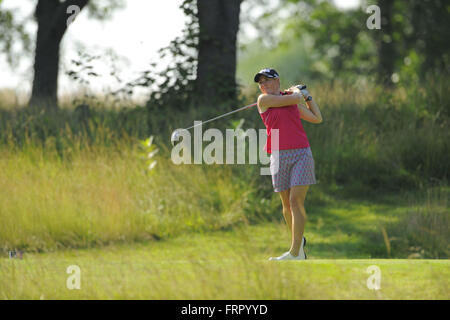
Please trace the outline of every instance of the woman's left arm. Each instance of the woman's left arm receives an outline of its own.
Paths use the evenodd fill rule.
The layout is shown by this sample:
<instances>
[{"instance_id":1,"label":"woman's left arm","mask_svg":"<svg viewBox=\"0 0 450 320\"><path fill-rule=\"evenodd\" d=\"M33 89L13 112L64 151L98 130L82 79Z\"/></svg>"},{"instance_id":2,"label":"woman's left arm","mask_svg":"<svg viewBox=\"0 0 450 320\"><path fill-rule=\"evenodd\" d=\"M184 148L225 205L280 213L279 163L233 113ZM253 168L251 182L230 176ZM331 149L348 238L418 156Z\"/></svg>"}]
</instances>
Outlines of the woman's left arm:
<instances>
[{"instance_id":1,"label":"woman's left arm","mask_svg":"<svg viewBox=\"0 0 450 320\"><path fill-rule=\"evenodd\" d=\"M312 123L320 123L323 121L322 116L320 110L318 106L314 100L309 100L311 101L306 101L307 105L307 106L300 104L298 106L300 113L300 118Z\"/></svg>"},{"instance_id":2,"label":"woman's left arm","mask_svg":"<svg viewBox=\"0 0 450 320\"><path fill-rule=\"evenodd\" d=\"M308 111L312 113L313 113L316 118L316 122L313 123L321 123L323 119L322 120L322 115L320 112L319 106L317 104L314 100L308 100L310 101L305 101L308 106Z\"/></svg>"},{"instance_id":3,"label":"woman's left arm","mask_svg":"<svg viewBox=\"0 0 450 320\"><path fill-rule=\"evenodd\" d=\"M298 106L300 113L300 118L312 123L321 123L322 121L322 116L320 110L318 106L314 100L307 100L305 99L307 106L300 104ZM285 91L285 92L289 93L294 92L302 93L298 86L294 86Z\"/></svg>"}]
</instances>

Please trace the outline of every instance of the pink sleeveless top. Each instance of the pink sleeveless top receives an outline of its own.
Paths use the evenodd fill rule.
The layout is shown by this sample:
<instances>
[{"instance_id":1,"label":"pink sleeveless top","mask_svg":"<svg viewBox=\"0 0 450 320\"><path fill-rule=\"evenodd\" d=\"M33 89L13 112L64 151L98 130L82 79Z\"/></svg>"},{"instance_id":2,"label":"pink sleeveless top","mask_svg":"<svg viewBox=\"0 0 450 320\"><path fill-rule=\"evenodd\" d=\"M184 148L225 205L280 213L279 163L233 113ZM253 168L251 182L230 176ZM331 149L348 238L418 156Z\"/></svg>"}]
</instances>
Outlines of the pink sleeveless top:
<instances>
[{"instance_id":1,"label":"pink sleeveless top","mask_svg":"<svg viewBox=\"0 0 450 320\"><path fill-rule=\"evenodd\" d=\"M279 146L278 150L305 148L310 146L300 118L300 113L297 105L291 105L289 106L268 108L264 113L259 113L267 129L267 140L263 150L270 154L272 153L271 144L272 139L271 129L279 129Z\"/></svg>"}]
</instances>

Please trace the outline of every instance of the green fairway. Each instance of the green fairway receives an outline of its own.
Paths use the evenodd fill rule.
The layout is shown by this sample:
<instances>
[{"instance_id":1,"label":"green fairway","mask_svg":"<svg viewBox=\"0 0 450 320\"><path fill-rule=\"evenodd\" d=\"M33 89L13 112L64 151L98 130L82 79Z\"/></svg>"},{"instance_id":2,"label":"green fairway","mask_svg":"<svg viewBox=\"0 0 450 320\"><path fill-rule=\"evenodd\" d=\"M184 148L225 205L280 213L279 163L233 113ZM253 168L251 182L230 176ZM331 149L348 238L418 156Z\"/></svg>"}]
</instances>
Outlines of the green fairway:
<instances>
[{"instance_id":1,"label":"green fairway","mask_svg":"<svg viewBox=\"0 0 450 320\"><path fill-rule=\"evenodd\" d=\"M320 244L324 240L309 241L306 249L311 259L307 261L266 261L271 256L282 254L281 248L288 249L287 232L282 224L273 223L256 226L243 226L234 230L182 236L165 241L109 246L105 248L68 250L42 254L25 254L24 259L0 259L0 299L7 299L449 299L448 280L450 276L450 264L448 260L375 259L323 259ZM67 278L72 276L65 271L72 265L80 266L81 289L69 290L66 286ZM368 266L376 266L381 270L380 290L371 290L367 288Z\"/></svg>"}]
</instances>

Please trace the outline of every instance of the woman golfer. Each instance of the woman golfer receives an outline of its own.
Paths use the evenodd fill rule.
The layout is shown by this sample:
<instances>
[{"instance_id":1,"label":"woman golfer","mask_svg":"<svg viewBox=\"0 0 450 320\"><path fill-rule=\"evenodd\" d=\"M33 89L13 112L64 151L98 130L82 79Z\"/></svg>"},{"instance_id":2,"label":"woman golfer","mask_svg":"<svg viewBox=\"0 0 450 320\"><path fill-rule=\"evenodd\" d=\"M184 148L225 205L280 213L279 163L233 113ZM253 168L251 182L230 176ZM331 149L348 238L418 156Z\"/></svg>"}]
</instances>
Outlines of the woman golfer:
<instances>
[{"instance_id":1,"label":"woman golfer","mask_svg":"<svg viewBox=\"0 0 450 320\"><path fill-rule=\"evenodd\" d=\"M322 118L319 108L307 91L296 87L292 87L284 92L280 92L280 83L279 74L273 69L263 69L255 75L254 81L258 83L262 93L258 98L257 104L260 115L267 129L267 141L264 149L270 156L272 180L274 191L279 193L281 198L284 218L290 229L292 238L290 250L278 257L268 259L271 260L305 260L306 256L303 250L307 240L303 237L306 220L306 214L304 203L309 186L316 183L314 168L314 161L308 140L300 119L315 123L322 123ZM278 141L274 141L277 135L272 133L272 129L278 129ZM300 104L303 99L307 105Z\"/></svg>"}]
</instances>

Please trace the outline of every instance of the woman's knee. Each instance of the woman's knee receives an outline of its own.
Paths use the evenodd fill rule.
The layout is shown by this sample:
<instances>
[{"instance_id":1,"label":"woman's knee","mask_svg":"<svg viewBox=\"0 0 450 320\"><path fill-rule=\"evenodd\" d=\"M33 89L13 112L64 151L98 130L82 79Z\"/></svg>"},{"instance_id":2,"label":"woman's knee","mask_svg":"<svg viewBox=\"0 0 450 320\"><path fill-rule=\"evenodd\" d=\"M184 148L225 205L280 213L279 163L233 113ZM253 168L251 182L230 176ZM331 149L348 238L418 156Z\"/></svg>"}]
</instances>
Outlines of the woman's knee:
<instances>
[{"instance_id":1,"label":"woman's knee","mask_svg":"<svg viewBox=\"0 0 450 320\"><path fill-rule=\"evenodd\" d=\"M297 200L292 200L291 207L291 211L293 216L297 215L301 215L305 220L306 218L306 213L305 208L303 203Z\"/></svg>"},{"instance_id":2,"label":"woman's knee","mask_svg":"<svg viewBox=\"0 0 450 320\"><path fill-rule=\"evenodd\" d=\"M304 209L304 202L299 199L294 197L290 197L289 200L289 202L291 209L297 210L300 209Z\"/></svg>"},{"instance_id":3,"label":"woman's knee","mask_svg":"<svg viewBox=\"0 0 450 320\"><path fill-rule=\"evenodd\" d=\"M283 213L286 217L287 216L291 215L291 210L290 206L286 206L288 207L283 207Z\"/></svg>"}]
</instances>

